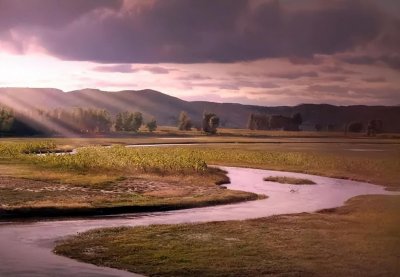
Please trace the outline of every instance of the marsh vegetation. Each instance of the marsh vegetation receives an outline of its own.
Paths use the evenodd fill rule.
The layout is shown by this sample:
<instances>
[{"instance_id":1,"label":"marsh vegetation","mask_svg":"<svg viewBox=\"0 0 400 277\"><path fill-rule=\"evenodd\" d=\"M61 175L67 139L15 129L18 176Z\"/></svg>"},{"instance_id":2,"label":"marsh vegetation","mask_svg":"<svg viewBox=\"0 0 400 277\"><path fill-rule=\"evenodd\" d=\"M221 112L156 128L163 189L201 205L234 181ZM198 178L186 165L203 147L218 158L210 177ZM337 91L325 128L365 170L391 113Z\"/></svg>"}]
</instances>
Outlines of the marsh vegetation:
<instances>
[{"instance_id":1,"label":"marsh vegetation","mask_svg":"<svg viewBox=\"0 0 400 277\"><path fill-rule=\"evenodd\" d=\"M316 183L311 180L307 179L297 178L282 176L269 176L262 179L265 181L273 182L277 182L283 184L302 185L313 185Z\"/></svg>"}]
</instances>

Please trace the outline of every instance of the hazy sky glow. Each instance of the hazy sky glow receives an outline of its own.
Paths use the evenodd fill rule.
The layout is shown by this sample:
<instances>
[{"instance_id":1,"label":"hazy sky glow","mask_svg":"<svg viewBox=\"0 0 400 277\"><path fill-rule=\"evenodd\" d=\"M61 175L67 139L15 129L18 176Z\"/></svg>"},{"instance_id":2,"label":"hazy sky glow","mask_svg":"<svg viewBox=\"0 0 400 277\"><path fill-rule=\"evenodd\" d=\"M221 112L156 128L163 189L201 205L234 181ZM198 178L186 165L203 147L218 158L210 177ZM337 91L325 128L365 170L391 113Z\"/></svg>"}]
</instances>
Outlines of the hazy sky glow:
<instances>
[{"instance_id":1,"label":"hazy sky glow","mask_svg":"<svg viewBox=\"0 0 400 277\"><path fill-rule=\"evenodd\" d=\"M88 0L80 1L58 0L0 0L0 87L55 87L66 91L90 87L113 91L150 88L188 100L203 100L264 105L293 105L302 103L363 104L400 105L400 2L396 0L349 0L345 1L305 0L283 0L279 1L259 0L147 0Z\"/></svg>"}]
</instances>

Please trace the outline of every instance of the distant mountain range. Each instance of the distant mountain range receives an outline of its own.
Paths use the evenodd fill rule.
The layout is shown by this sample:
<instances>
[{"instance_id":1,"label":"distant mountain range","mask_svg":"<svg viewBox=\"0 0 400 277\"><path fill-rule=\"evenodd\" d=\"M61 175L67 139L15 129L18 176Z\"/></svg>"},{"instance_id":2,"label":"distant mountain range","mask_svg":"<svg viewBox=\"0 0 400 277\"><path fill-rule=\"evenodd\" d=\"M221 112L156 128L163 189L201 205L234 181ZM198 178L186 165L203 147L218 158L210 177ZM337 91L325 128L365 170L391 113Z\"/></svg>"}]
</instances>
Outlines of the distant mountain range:
<instances>
[{"instance_id":1,"label":"distant mountain range","mask_svg":"<svg viewBox=\"0 0 400 277\"><path fill-rule=\"evenodd\" d=\"M67 92L51 88L0 88L0 105L11 107L20 111L28 111L32 109L41 109L46 110L58 108L70 108L74 107L106 109L112 114L122 111L141 111L145 118L155 117L159 125L167 125L176 126L180 111L186 111L195 123L200 121L204 111L216 113L220 117L221 127L245 128L249 117L250 113L269 114L276 114L288 116L299 112L303 118L302 129L313 129L316 123L326 126L330 124L335 126L337 130L341 130L345 124L351 121L360 121L366 123L372 119L379 119L383 121L385 132L400 132L400 106L337 106L325 104L303 104L296 106L284 106L272 107L226 103L219 103L203 101L186 101L152 90L128 90L116 92L110 92L93 89L86 89Z\"/></svg>"}]
</instances>

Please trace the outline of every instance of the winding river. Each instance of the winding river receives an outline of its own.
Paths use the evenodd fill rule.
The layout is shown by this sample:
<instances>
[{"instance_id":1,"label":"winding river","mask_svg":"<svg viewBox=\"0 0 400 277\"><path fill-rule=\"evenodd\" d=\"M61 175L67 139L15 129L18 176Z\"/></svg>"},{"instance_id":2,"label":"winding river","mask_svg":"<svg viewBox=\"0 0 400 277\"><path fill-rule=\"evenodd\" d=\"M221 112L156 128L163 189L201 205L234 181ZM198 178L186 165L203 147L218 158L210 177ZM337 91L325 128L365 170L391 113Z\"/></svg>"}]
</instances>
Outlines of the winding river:
<instances>
[{"instance_id":1,"label":"winding river","mask_svg":"<svg viewBox=\"0 0 400 277\"><path fill-rule=\"evenodd\" d=\"M170 224L250 219L274 215L307 212L314 212L321 209L331 208L343 205L346 200L357 195L378 194L396 194L396 192L386 191L383 187L360 182L296 173L232 167L220 167L228 172L231 182L226 188L245 191L268 195L267 199L246 202L234 204L174 211L123 215L71 220L27 222L6 222L0 223L0 276L139 276L134 274L123 271L100 267L75 261L71 259L55 255L52 252L55 242L63 237L96 228L122 226L134 226L156 224ZM285 176L311 179L316 185L295 186L263 181L263 177L272 176Z\"/></svg>"}]
</instances>

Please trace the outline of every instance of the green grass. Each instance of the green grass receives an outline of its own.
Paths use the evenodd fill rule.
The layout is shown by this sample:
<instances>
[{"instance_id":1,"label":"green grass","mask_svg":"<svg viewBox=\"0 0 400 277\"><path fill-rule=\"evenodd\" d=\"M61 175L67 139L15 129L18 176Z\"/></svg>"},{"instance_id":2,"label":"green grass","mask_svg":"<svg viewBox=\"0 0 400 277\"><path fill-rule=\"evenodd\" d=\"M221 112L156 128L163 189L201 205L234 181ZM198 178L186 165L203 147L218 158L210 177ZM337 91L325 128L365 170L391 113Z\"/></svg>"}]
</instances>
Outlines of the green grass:
<instances>
[{"instance_id":1,"label":"green grass","mask_svg":"<svg viewBox=\"0 0 400 277\"><path fill-rule=\"evenodd\" d=\"M263 178L264 181L277 182L283 184L304 185L312 185L316 183L311 180L307 179L289 177L281 176L270 176L268 177Z\"/></svg>"}]
</instances>

